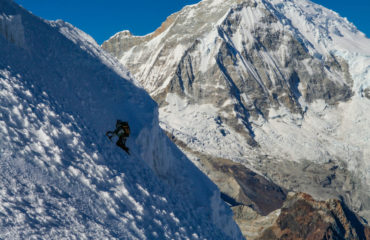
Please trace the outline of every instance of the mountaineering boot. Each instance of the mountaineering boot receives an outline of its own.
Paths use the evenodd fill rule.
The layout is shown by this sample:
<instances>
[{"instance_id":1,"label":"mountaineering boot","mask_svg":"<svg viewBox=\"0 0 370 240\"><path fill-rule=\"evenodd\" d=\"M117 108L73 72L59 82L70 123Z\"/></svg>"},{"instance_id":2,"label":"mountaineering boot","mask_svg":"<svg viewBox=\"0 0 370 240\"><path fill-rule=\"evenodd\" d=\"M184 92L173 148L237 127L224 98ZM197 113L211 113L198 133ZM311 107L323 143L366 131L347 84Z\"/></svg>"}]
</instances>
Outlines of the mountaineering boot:
<instances>
[{"instance_id":1,"label":"mountaineering boot","mask_svg":"<svg viewBox=\"0 0 370 240\"><path fill-rule=\"evenodd\" d=\"M126 145L121 142L121 141L117 141L116 144L118 146L128 153L130 156L129 149L129 148L125 146Z\"/></svg>"},{"instance_id":2,"label":"mountaineering boot","mask_svg":"<svg viewBox=\"0 0 370 240\"><path fill-rule=\"evenodd\" d=\"M126 151L128 155L130 155L129 148L125 146L121 148Z\"/></svg>"}]
</instances>

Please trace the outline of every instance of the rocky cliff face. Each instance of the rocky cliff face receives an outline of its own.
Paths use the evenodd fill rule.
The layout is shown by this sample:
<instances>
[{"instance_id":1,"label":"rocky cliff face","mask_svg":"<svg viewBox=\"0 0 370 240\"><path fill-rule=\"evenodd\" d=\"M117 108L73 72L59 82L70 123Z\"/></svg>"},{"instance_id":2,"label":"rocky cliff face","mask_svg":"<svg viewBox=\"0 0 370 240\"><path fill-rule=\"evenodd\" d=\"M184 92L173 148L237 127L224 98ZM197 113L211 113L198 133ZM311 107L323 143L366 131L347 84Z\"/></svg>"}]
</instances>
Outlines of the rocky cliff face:
<instances>
[{"instance_id":1,"label":"rocky cliff face","mask_svg":"<svg viewBox=\"0 0 370 240\"><path fill-rule=\"evenodd\" d=\"M281 210L281 212L274 225L265 230L262 234L261 239L279 239L283 238L294 239L367 239L365 236L364 227L358 218L342 203L338 200L330 200L318 202L311 198L311 196L304 194L299 194L291 198L290 197Z\"/></svg>"},{"instance_id":2,"label":"rocky cliff face","mask_svg":"<svg viewBox=\"0 0 370 240\"><path fill-rule=\"evenodd\" d=\"M247 239L271 240L276 239L310 239L314 240L333 239L370 239L369 229L357 215L350 211L346 205L341 201L332 199L325 201L316 201L309 195L302 193L290 193L282 208L273 212L265 217L259 215L251 209L247 207L234 207L235 217L238 222L242 226L242 230Z\"/></svg>"},{"instance_id":3,"label":"rocky cliff face","mask_svg":"<svg viewBox=\"0 0 370 240\"><path fill-rule=\"evenodd\" d=\"M240 164L227 159L217 158L206 155L188 148L187 148L186 144L177 139L171 134L167 133L171 140L185 152L198 156L197 163L200 168L209 176L212 181L218 185L222 192L220 197L231 206L247 206L253 209L259 214L266 215L275 210L280 208L286 198L286 190L277 185L271 181Z\"/></svg>"},{"instance_id":4,"label":"rocky cliff face","mask_svg":"<svg viewBox=\"0 0 370 240\"><path fill-rule=\"evenodd\" d=\"M127 32L118 33L103 44L103 48L115 55L133 74L160 105L161 127L166 130L193 161L216 182L223 192L236 196L233 188L243 189L242 184L225 184L214 173L214 169L226 169L236 175L241 175L226 163L223 159L231 160L271 180L283 188L291 190L308 192L318 199L332 197L343 198L347 205L370 220L370 149L369 111L370 103L367 95L370 84L370 41L350 23L333 12L307 0L226 0L204 0L198 4L186 7L181 11L170 16L156 32L143 37L133 36ZM204 159L212 163L206 165Z\"/></svg>"}]
</instances>

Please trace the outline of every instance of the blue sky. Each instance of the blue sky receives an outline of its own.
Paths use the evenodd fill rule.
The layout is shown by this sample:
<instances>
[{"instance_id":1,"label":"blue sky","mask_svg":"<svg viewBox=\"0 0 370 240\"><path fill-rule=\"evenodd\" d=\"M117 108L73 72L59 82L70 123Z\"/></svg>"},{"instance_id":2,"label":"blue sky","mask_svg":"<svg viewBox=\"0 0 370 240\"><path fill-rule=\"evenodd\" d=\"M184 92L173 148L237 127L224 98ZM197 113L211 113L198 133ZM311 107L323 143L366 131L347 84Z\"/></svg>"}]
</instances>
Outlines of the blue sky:
<instances>
[{"instance_id":1,"label":"blue sky","mask_svg":"<svg viewBox=\"0 0 370 240\"><path fill-rule=\"evenodd\" d=\"M49 20L62 19L69 22L91 35L100 44L118 31L129 30L136 35L144 35L153 31L171 14L181 9L183 6L199 2L199 0L143 0L139 1L129 0L14 0L36 15ZM342 16L347 18L370 38L370 0L313 0L313 1L337 12Z\"/></svg>"}]
</instances>

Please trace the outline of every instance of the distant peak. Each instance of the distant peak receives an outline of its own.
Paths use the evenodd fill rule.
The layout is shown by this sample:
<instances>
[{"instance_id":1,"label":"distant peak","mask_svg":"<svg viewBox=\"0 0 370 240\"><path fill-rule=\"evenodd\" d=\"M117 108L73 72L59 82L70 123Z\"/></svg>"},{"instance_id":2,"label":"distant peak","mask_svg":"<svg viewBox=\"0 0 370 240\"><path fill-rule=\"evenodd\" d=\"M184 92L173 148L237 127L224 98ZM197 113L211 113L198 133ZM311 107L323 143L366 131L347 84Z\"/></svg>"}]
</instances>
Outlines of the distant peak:
<instances>
[{"instance_id":1,"label":"distant peak","mask_svg":"<svg viewBox=\"0 0 370 240\"><path fill-rule=\"evenodd\" d=\"M176 19L177 15L178 17L179 12L173 14L168 17L167 17L166 21L163 22L160 27L155 30L151 35L152 35L151 37L153 38L157 36L163 32L168 29L168 27L172 25Z\"/></svg>"},{"instance_id":2,"label":"distant peak","mask_svg":"<svg viewBox=\"0 0 370 240\"><path fill-rule=\"evenodd\" d=\"M121 36L133 36L131 32L129 30L125 30L121 32Z\"/></svg>"}]
</instances>

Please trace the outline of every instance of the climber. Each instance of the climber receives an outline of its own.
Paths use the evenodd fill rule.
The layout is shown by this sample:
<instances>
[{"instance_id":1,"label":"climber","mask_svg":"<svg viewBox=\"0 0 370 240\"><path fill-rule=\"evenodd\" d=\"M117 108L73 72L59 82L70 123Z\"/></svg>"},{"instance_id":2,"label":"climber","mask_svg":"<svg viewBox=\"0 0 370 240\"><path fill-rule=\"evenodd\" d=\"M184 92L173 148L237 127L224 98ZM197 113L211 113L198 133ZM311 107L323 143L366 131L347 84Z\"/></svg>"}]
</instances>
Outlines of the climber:
<instances>
[{"instance_id":1,"label":"climber","mask_svg":"<svg viewBox=\"0 0 370 240\"><path fill-rule=\"evenodd\" d=\"M127 138L130 134L130 129L128 123L120 120L117 120L116 125L116 129L112 132L113 131L108 131L106 134L111 141L114 135L118 136L119 139L118 140L116 143L116 145L120 147L124 150L129 154L129 148L125 145Z\"/></svg>"}]
</instances>

